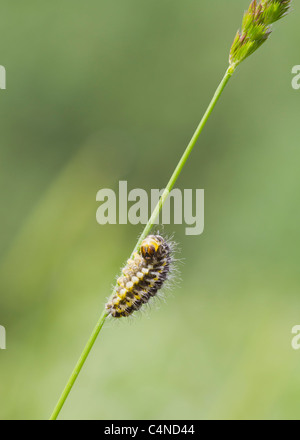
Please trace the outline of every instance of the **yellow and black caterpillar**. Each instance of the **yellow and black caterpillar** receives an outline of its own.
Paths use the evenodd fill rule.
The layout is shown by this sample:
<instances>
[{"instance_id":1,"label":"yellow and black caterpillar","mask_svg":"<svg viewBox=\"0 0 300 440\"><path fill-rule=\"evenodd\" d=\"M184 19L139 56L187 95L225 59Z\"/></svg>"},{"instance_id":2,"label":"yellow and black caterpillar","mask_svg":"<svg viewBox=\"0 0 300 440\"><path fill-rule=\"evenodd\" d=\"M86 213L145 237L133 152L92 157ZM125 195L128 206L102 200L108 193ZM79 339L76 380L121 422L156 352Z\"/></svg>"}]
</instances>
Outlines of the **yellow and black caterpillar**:
<instances>
[{"instance_id":1,"label":"yellow and black caterpillar","mask_svg":"<svg viewBox=\"0 0 300 440\"><path fill-rule=\"evenodd\" d=\"M142 242L139 252L134 253L133 258L127 261L126 267L122 269L123 275L117 281L118 286L116 292L107 304L106 308L110 315L115 318L127 317L142 307L142 305L148 303L151 297L154 297L161 288L168 277L170 270L170 265L172 261L171 248L169 244L164 238L159 235L149 235Z\"/></svg>"}]
</instances>

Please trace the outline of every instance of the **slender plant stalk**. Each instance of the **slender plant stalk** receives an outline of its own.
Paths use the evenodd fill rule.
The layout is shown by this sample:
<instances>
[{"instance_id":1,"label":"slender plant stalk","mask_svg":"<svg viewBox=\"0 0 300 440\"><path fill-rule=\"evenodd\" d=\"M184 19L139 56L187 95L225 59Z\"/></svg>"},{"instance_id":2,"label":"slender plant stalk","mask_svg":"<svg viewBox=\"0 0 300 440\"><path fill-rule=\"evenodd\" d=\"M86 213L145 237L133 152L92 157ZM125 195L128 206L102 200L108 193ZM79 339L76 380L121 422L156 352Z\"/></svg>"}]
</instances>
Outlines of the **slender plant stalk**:
<instances>
[{"instance_id":1,"label":"slender plant stalk","mask_svg":"<svg viewBox=\"0 0 300 440\"><path fill-rule=\"evenodd\" d=\"M153 226L169 194L181 173L183 168L193 149L214 108L230 78L239 64L249 56L253 54L269 37L272 30L271 25L285 16L289 10L291 5L291 0L253 0L244 15L241 30L237 32L230 50L229 62L229 66L212 99L204 115L194 133L171 177L162 195L140 237L134 249L133 253L139 249L142 242L148 234ZM51 416L51 420L56 420L83 366L101 330L108 315L108 311L104 310L83 351Z\"/></svg>"},{"instance_id":2,"label":"slender plant stalk","mask_svg":"<svg viewBox=\"0 0 300 440\"><path fill-rule=\"evenodd\" d=\"M152 228L169 194L177 180L200 135L210 116L225 87L226 86L234 71L235 68L229 67L226 72L215 93L203 117L200 122L183 154L174 171L161 197L154 210L138 241L133 253L138 250L141 244L144 239L148 234Z\"/></svg>"},{"instance_id":3,"label":"slender plant stalk","mask_svg":"<svg viewBox=\"0 0 300 440\"><path fill-rule=\"evenodd\" d=\"M170 192L178 178L199 137L223 91L226 85L234 72L234 68L229 67L226 72L213 97L205 113L193 135L190 141L170 179L160 199L155 208L136 245L133 252L135 252L139 247L144 238L146 237L153 226ZM108 315L107 310L104 310L87 343L69 379L61 395L51 416L50 420L56 420L74 384L101 330Z\"/></svg>"},{"instance_id":4,"label":"slender plant stalk","mask_svg":"<svg viewBox=\"0 0 300 440\"><path fill-rule=\"evenodd\" d=\"M50 418L50 420L56 420L70 392L84 364L91 350L98 335L104 324L107 314L106 310L104 310L97 323L83 351L69 379L60 397Z\"/></svg>"}]
</instances>

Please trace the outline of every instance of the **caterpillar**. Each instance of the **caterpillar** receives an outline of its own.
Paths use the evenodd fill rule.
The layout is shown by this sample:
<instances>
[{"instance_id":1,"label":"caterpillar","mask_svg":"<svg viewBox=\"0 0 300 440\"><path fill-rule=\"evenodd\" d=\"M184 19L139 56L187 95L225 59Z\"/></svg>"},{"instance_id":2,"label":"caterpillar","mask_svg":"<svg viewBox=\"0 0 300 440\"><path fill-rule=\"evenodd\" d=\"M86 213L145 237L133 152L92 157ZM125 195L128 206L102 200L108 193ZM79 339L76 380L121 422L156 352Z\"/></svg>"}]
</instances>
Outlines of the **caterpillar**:
<instances>
[{"instance_id":1,"label":"caterpillar","mask_svg":"<svg viewBox=\"0 0 300 440\"><path fill-rule=\"evenodd\" d=\"M116 281L118 286L115 293L106 305L106 309L112 317L117 318L126 317L130 315L141 308L143 304L148 303L151 298L154 297L167 279L170 272L170 266L172 262L172 245L159 235L148 235L142 242L139 251L134 253L133 258L128 260L126 265L122 271L123 275Z\"/></svg>"}]
</instances>

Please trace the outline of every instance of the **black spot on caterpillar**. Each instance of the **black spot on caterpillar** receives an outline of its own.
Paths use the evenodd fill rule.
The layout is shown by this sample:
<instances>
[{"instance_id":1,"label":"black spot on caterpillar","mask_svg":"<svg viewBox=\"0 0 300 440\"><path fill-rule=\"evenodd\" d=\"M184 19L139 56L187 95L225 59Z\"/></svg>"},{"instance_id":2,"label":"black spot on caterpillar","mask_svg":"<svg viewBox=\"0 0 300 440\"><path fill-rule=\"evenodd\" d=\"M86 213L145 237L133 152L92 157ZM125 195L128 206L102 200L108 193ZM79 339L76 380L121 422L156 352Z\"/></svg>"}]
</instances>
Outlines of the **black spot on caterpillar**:
<instances>
[{"instance_id":1,"label":"black spot on caterpillar","mask_svg":"<svg viewBox=\"0 0 300 440\"><path fill-rule=\"evenodd\" d=\"M172 252L170 244L164 238L159 235L149 235L144 239L138 252L134 253L133 258L127 261L126 267L122 269L123 275L117 281L118 286L114 295L106 305L106 309L112 317L117 318L126 317L130 315L141 308L143 304L148 303L151 298L155 296L168 277L172 260Z\"/></svg>"}]
</instances>

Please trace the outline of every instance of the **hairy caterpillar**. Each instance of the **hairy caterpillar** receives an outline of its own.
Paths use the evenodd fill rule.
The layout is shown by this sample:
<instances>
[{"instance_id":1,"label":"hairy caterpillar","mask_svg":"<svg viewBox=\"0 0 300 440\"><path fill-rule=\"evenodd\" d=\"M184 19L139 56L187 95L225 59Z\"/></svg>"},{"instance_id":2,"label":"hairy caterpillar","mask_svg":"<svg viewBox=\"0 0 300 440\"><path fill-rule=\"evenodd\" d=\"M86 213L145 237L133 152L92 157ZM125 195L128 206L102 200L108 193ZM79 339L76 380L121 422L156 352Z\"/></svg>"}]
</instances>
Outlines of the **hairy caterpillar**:
<instances>
[{"instance_id":1,"label":"hairy caterpillar","mask_svg":"<svg viewBox=\"0 0 300 440\"><path fill-rule=\"evenodd\" d=\"M172 260L172 251L171 246L164 238L159 235L149 235L144 239L138 252L134 253L133 258L127 261L126 267L122 269L123 275L117 281L118 286L116 292L111 299L105 306L111 316L115 318L127 317L142 307L142 305L148 303L151 297L154 297L161 288L168 277Z\"/></svg>"}]
</instances>

